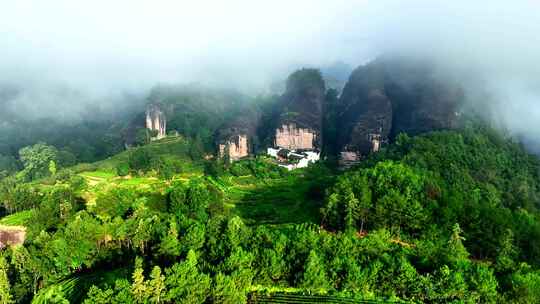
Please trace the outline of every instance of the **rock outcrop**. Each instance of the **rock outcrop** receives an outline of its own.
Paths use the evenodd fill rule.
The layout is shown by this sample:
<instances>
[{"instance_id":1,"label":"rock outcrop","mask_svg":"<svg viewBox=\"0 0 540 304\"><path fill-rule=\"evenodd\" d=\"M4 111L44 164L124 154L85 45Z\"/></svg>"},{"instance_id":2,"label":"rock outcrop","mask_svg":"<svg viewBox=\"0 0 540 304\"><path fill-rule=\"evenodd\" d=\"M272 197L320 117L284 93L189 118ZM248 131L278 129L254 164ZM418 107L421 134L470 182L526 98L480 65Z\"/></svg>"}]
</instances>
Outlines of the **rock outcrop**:
<instances>
[{"instance_id":1,"label":"rock outcrop","mask_svg":"<svg viewBox=\"0 0 540 304\"><path fill-rule=\"evenodd\" d=\"M231 161L235 161L248 156L252 154L256 140L257 142L256 134L259 118L259 114L253 109L246 109L245 112L238 116L236 118L222 126L217 133L217 144L219 156L221 158L227 158Z\"/></svg>"},{"instance_id":2,"label":"rock outcrop","mask_svg":"<svg viewBox=\"0 0 540 304\"><path fill-rule=\"evenodd\" d=\"M219 144L219 156L222 158L228 157L231 161L235 161L250 155L250 151L247 134L240 134L234 136L228 140L223 143Z\"/></svg>"},{"instance_id":3,"label":"rock outcrop","mask_svg":"<svg viewBox=\"0 0 540 304\"><path fill-rule=\"evenodd\" d=\"M325 96L325 84L319 71L314 69L302 69L291 74L288 78L286 91L282 97L279 106L280 108L274 135L274 143L276 147L284 148L292 150L302 149L307 150L315 150L321 148L322 138L322 130L323 104Z\"/></svg>"},{"instance_id":4,"label":"rock outcrop","mask_svg":"<svg viewBox=\"0 0 540 304\"><path fill-rule=\"evenodd\" d=\"M322 147L322 134L323 106L325 98L325 83L319 70L313 69L303 69L295 72L288 77L286 90L278 104L277 115L273 132L273 145L267 149L267 154L276 158L280 166L286 167L290 170L298 168L306 167L311 163L318 161L320 156L320 151Z\"/></svg>"},{"instance_id":5,"label":"rock outcrop","mask_svg":"<svg viewBox=\"0 0 540 304\"><path fill-rule=\"evenodd\" d=\"M290 123L288 124L284 124L280 127L275 130L275 140L274 145L277 147L292 150L302 149L303 150L310 150L315 148L315 144L317 140L317 135L314 130L308 129L298 128L295 123Z\"/></svg>"},{"instance_id":6,"label":"rock outcrop","mask_svg":"<svg viewBox=\"0 0 540 304\"><path fill-rule=\"evenodd\" d=\"M166 120L166 116L160 105L156 103L152 103L147 105L146 114L146 128L157 132L155 139L160 139L166 136L166 126L167 122Z\"/></svg>"},{"instance_id":7,"label":"rock outcrop","mask_svg":"<svg viewBox=\"0 0 540 304\"><path fill-rule=\"evenodd\" d=\"M343 91L339 101L338 138L338 143L342 161L344 165L357 161L364 155L378 151L383 144L398 134L402 132L412 135L434 130L452 128L456 126L457 120L457 109L463 98L462 90L457 86L445 80L437 79L434 66L424 62L408 61L393 59L381 59L360 67L353 72Z\"/></svg>"}]
</instances>

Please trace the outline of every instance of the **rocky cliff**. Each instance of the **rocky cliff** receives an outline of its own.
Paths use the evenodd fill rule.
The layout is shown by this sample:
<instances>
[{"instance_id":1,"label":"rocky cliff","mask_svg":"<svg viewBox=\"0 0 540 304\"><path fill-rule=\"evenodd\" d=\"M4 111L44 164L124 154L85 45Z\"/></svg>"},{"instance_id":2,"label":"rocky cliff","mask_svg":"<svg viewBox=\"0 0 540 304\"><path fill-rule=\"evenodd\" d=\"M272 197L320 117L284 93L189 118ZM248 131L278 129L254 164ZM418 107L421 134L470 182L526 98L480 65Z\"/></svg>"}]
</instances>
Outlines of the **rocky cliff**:
<instances>
[{"instance_id":1,"label":"rocky cliff","mask_svg":"<svg viewBox=\"0 0 540 304\"><path fill-rule=\"evenodd\" d=\"M320 72L315 69L302 69L295 72L288 77L286 90L280 101L274 135L274 146L294 150L300 149L307 150L320 149L322 140L322 131L323 103L325 96L325 84Z\"/></svg>"},{"instance_id":2,"label":"rocky cliff","mask_svg":"<svg viewBox=\"0 0 540 304\"><path fill-rule=\"evenodd\" d=\"M351 75L349 80L345 86L339 102L339 119L337 120L338 138L338 143L341 151L364 154L378 150L381 144L387 141L391 131L393 114L392 104L385 91L385 74L383 69L375 65L368 65L357 68ZM349 154L349 158L354 158L353 154Z\"/></svg>"},{"instance_id":3,"label":"rocky cliff","mask_svg":"<svg viewBox=\"0 0 540 304\"><path fill-rule=\"evenodd\" d=\"M248 156L253 153L254 147L258 141L256 133L260 116L258 112L254 109L247 109L247 107L242 115L239 115L219 128L216 135L219 158L229 158L229 160L234 161Z\"/></svg>"},{"instance_id":4,"label":"rocky cliff","mask_svg":"<svg viewBox=\"0 0 540 304\"><path fill-rule=\"evenodd\" d=\"M160 105L156 103L152 103L147 105L146 114L146 128L152 130L157 131L156 139L160 139L166 136L166 127L167 123L166 116Z\"/></svg>"},{"instance_id":5,"label":"rocky cliff","mask_svg":"<svg viewBox=\"0 0 540 304\"><path fill-rule=\"evenodd\" d=\"M464 97L462 90L451 82L438 77L435 67L427 63L423 62L384 58L357 68L351 75L344 89L339 101L339 117L337 121L339 150L343 152L342 159L355 160L368 153L376 151L387 141L402 132L412 135L434 130L452 128L456 126L458 108Z\"/></svg>"}]
</instances>

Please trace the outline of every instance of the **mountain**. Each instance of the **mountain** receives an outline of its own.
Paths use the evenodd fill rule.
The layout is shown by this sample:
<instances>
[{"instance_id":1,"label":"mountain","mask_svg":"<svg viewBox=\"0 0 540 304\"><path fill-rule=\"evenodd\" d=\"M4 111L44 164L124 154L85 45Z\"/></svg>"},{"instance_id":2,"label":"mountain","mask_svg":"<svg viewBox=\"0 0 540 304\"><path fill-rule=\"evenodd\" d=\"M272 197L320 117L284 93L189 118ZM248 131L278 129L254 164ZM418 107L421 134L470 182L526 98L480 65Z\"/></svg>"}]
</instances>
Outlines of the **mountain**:
<instances>
[{"instance_id":1,"label":"mountain","mask_svg":"<svg viewBox=\"0 0 540 304\"><path fill-rule=\"evenodd\" d=\"M439 76L434 65L427 62L411 60L400 58L382 58L358 68L354 70L343 90L338 103L339 111L337 122L339 150L357 158L370 152L378 151L381 145L396 137L400 133L415 135L435 130L456 128L459 118L459 108L464 99L463 91L460 87L448 80Z\"/></svg>"}]
</instances>

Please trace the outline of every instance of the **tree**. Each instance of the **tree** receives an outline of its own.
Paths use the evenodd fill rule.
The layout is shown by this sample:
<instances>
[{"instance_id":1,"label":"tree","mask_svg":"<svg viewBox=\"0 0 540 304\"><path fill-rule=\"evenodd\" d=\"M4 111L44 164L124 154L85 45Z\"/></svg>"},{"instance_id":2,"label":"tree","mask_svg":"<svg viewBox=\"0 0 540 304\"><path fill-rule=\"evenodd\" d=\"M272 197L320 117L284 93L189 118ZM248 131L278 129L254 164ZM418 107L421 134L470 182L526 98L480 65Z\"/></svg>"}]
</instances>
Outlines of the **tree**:
<instances>
[{"instance_id":1,"label":"tree","mask_svg":"<svg viewBox=\"0 0 540 304\"><path fill-rule=\"evenodd\" d=\"M129 304L136 303L132 295L130 283L124 279L120 279L115 281L114 288L110 288L106 287L103 290L95 286L92 286L89 291L86 298L83 303L86 304Z\"/></svg>"},{"instance_id":2,"label":"tree","mask_svg":"<svg viewBox=\"0 0 540 304\"><path fill-rule=\"evenodd\" d=\"M201 136L197 135L192 141L191 146L190 144L189 154L192 160L196 160L194 161L200 160L203 158L204 150L204 145L202 141Z\"/></svg>"},{"instance_id":3,"label":"tree","mask_svg":"<svg viewBox=\"0 0 540 304\"><path fill-rule=\"evenodd\" d=\"M155 266L152 270L150 276L150 280L148 283L148 288L147 292L149 293L149 299L151 303L162 303L164 297L166 293L165 278L164 274L162 276L161 270L159 266Z\"/></svg>"},{"instance_id":4,"label":"tree","mask_svg":"<svg viewBox=\"0 0 540 304\"><path fill-rule=\"evenodd\" d=\"M512 288L509 294L510 298L516 303L537 303L540 298L540 271L533 271L529 265L522 263L517 271L511 276Z\"/></svg>"},{"instance_id":5,"label":"tree","mask_svg":"<svg viewBox=\"0 0 540 304\"><path fill-rule=\"evenodd\" d=\"M446 257L448 261L452 264L456 264L458 265L470 262L468 261L469 254L462 242L466 239L461 236L463 232L460 227L459 223L455 223L452 229L452 232L446 250L447 252Z\"/></svg>"},{"instance_id":6,"label":"tree","mask_svg":"<svg viewBox=\"0 0 540 304\"><path fill-rule=\"evenodd\" d=\"M49 162L48 169L50 173L53 177L55 176L57 172L57 168L56 164L54 160L52 160Z\"/></svg>"},{"instance_id":7,"label":"tree","mask_svg":"<svg viewBox=\"0 0 540 304\"><path fill-rule=\"evenodd\" d=\"M150 139L154 133L150 132L153 131L146 128L138 128L135 133L135 144L139 146L141 146L149 143L150 141ZM157 136L157 132L156 130L156 134Z\"/></svg>"},{"instance_id":8,"label":"tree","mask_svg":"<svg viewBox=\"0 0 540 304\"><path fill-rule=\"evenodd\" d=\"M325 289L329 288L329 282L323 261L320 259L315 250L311 250L305 264L305 269L302 278L300 282L300 287L304 288L310 291L315 291L321 289Z\"/></svg>"},{"instance_id":9,"label":"tree","mask_svg":"<svg viewBox=\"0 0 540 304\"><path fill-rule=\"evenodd\" d=\"M499 251L497 255L496 262L496 269L500 272L512 271L515 265L515 260L517 256L517 250L514 245L514 234L511 229L507 229L501 240Z\"/></svg>"},{"instance_id":10,"label":"tree","mask_svg":"<svg viewBox=\"0 0 540 304\"><path fill-rule=\"evenodd\" d=\"M144 171L148 170L150 168L153 161L153 157L151 153L143 147L141 148L137 148L133 150L129 154L128 159L128 163L131 170L135 172Z\"/></svg>"},{"instance_id":11,"label":"tree","mask_svg":"<svg viewBox=\"0 0 540 304\"><path fill-rule=\"evenodd\" d=\"M134 271L132 275L132 279L133 281L131 287L131 292L135 301L138 303L144 303L148 300L149 296L149 290L144 278L142 262L142 258L137 257L135 261L135 267Z\"/></svg>"},{"instance_id":12,"label":"tree","mask_svg":"<svg viewBox=\"0 0 540 304\"><path fill-rule=\"evenodd\" d=\"M124 162L121 162L116 165L116 172L118 176L127 176L129 173L129 166L128 164Z\"/></svg>"},{"instance_id":13,"label":"tree","mask_svg":"<svg viewBox=\"0 0 540 304\"><path fill-rule=\"evenodd\" d=\"M25 147L19 150L19 155L20 159L24 166L24 169L22 175L27 178L31 180L47 176L49 172L49 166L51 161L56 162L58 150L53 146L49 146L44 143L39 143L32 146Z\"/></svg>"},{"instance_id":14,"label":"tree","mask_svg":"<svg viewBox=\"0 0 540 304\"><path fill-rule=\"evenodd\" d=\"M176 221L174 216L169 217L169 228L166 234L162 238L159 246L159 250L160 254L171 257L175 257L180 255L181 251L181 245L179 240L179 236Z\"/></svg>"},{"instance_id":15,"label":"tree","mask_svg":"<svg viewBox=\"0 0 540 304\"><path fill-rule=\"evenodd\" d=\"M7 273L8 271L8 265L6 260L0 251L0 304L8 304L15 303L10 292L10 284Z\"/></svg>"},{"instance_id":16,"label":"tree","mask_svg":"<svg viewBox=\"0 0 540 304\"><path fill-rule=\"evenodd\" d=\"M240 303L245 303L247 299L245 291L237 286L233 278L224 274L220 272L214 277L214 283L212 291L212 297L213 303L233 304Z\"/></svg>"},{"instance_id":17,"label":"tree","mask_svg":"<svg viewBox=\"0 0 540 304\"><path fill-rule=\"evenodd\" d=\"M475 302L480 303L497 303L498 295L497 291L498 285L497 279L493 273L493 269L490 269L487 265L483 264L474 264L470 271L469 278L469 282L470 296Z\"/></svg>"},{"instance_id":18,"label":"tree","mask_svg":"<svg viewBox=\"0 0 540 304\"><path fill-rule=\"evenodd\" d=\"M206 183L200 179L193 179L187 184L181 183L174 186L169 192L170 202L170 211L173 212L181 217L185 217L203 222L205 222L208 217L207 210L211 196L211 194Z\"/></svg>"},{"instance_id":19,"label":"tree","mask_svg":"<svg viewBox=\"0 0 540 304\"><path fill-rule=\"evenodd\" d=\"M197 258L196 253L192 250L190 250L187 255L186 260L180 263L176 263L170 268L166 270L166 277L165 284L167 288L167 292L164 298L168 301L174 301L180 303L196 304L205 302L210 291L211 280L209 276L203 273L200 273L197 267Z\"/></svg>"}]
</instances>

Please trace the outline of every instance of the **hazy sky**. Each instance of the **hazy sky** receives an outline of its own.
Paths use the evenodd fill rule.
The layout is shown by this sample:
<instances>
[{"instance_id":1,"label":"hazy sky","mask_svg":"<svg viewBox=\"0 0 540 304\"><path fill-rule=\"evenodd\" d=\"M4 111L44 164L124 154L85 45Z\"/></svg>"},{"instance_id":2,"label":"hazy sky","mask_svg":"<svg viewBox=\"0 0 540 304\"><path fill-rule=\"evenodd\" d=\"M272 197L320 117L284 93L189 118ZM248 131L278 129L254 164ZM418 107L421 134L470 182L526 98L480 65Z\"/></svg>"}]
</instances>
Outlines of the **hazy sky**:
<instances>
[{"instance_id":1,"label":"hazy sky","mask_svg":"<svg viewBox=\"0 0 540 304\"><path fill-rule=\"evenodd\" d=\"M291 66L328 64L340 60L353 65L364 63L382 53L408 52L423 56L432 56L469 84L482 84L494 98L492 110L512 129L523 132L540 123L540 0L476 1L471 0L433 1L374 0L370 1L338 0L262 1L248 0L208 1L108 0L80 1L0 0L0 83L24 84L37 92L25 99L36 103L52 84L68 87L98 96L129 90L144 90L159 82L186 82L195 81L246 88L262 88L277 76L281 77Z\"/></svg>"},{"instance_id":2,"label":"hazy sky","mask_svg":"<svg viewBox=\"0 0 540 304\"><path fill-rule=\"evenodd\" d=\"M417 52L436 53L443 57L477 65L483 69L522 69L539 68L540 32L540 1L397 1L379 0L375 1L333 0L267 1L239 0L217 1L152 1L132 0L56 1L0 0L0 80L22 79L40 81L54 81L107 88L134 87L153 84L158 81L176 81L235 82L256 85L264 84L274 73L296 64L323 64L341 60L356 65L389 50L410 50Z\"/></svg>"}]
</instances>

